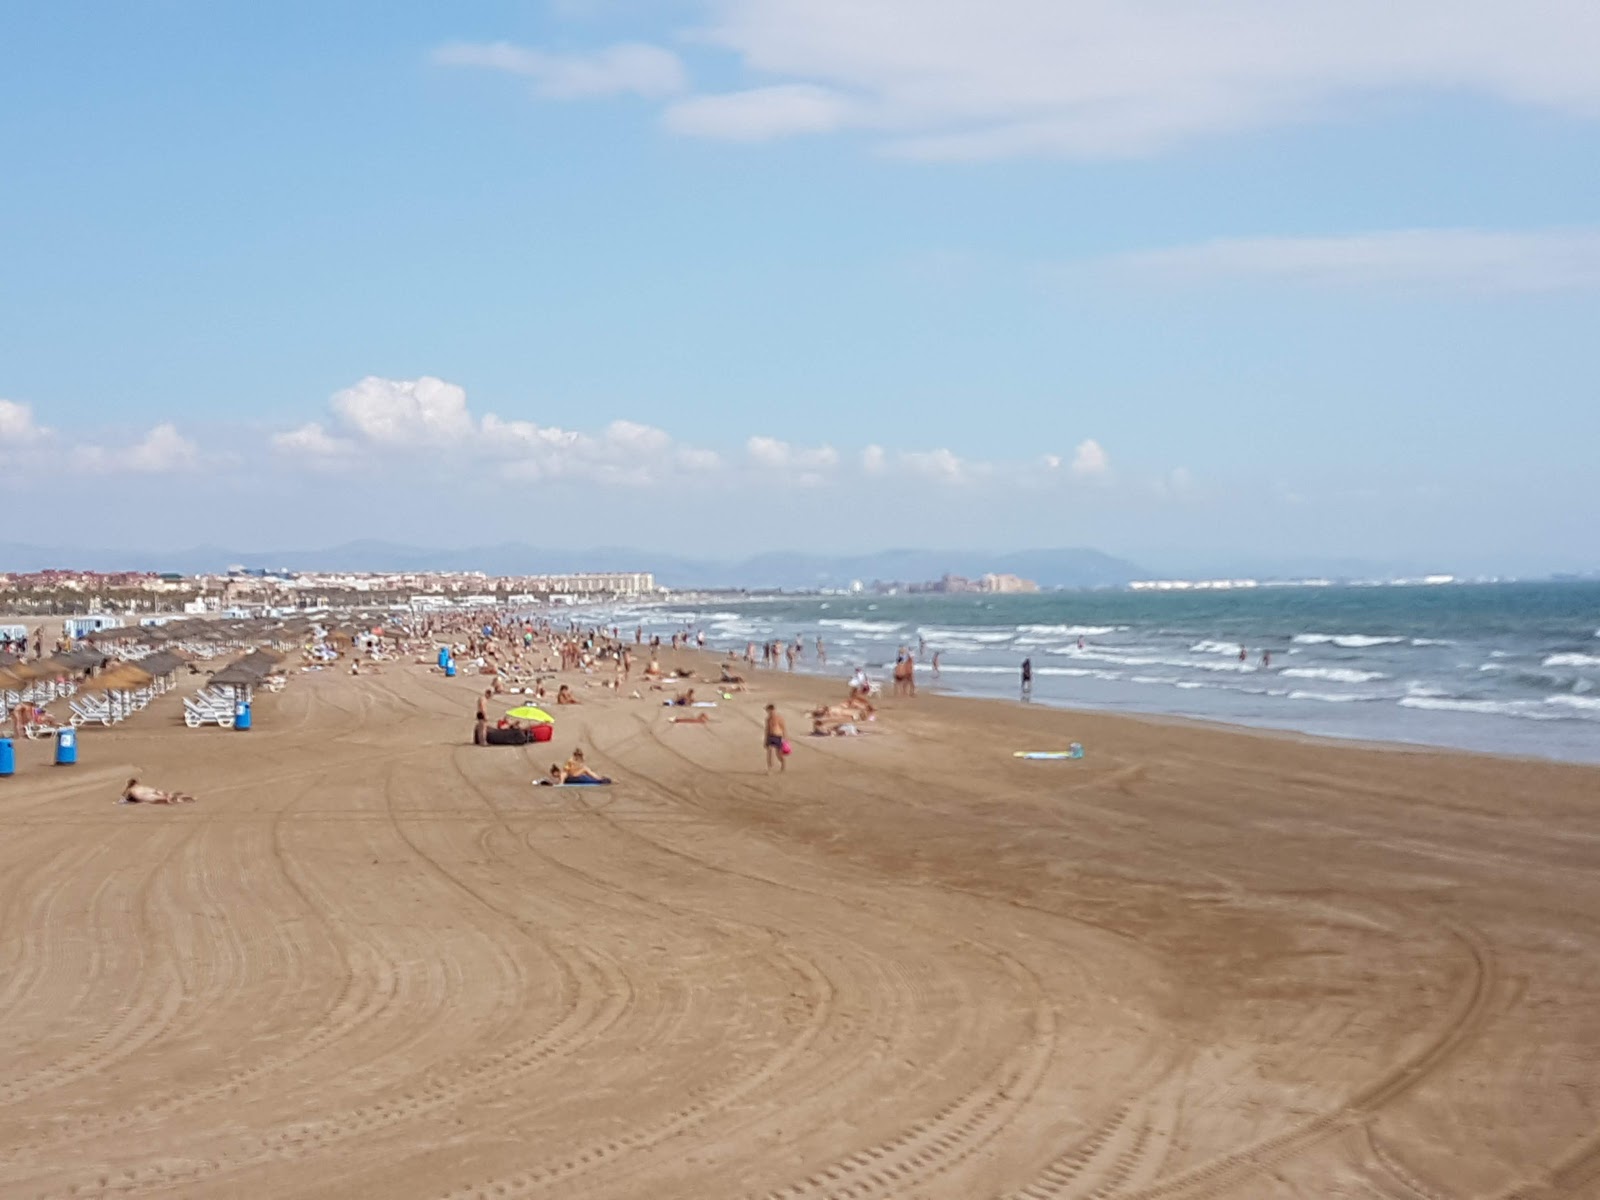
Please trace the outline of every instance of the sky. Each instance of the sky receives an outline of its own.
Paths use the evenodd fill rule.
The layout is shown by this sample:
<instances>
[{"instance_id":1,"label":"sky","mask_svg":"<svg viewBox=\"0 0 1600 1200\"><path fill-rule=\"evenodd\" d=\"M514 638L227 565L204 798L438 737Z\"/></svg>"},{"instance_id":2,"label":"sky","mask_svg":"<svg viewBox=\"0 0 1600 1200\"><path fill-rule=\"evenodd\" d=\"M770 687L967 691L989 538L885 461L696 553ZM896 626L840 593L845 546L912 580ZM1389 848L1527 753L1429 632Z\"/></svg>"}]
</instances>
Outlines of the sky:
<instances>
[{"instance_id":1,"label":"sky","mask_svg":"<svg viewBox=\"0 0 1600 1200\"><path fill-rule=\"evenodd\" d=\"M11 516L3 540L60 546L315 548L368 537L421 545L627 545L721 558L780 549L1084 546L1182 569L1356 558L1475 573L1600 569L1600 5L1583 0L844 0L483 0L479 3L0 0L0 502Z\"/></svg>"}]
</instances>

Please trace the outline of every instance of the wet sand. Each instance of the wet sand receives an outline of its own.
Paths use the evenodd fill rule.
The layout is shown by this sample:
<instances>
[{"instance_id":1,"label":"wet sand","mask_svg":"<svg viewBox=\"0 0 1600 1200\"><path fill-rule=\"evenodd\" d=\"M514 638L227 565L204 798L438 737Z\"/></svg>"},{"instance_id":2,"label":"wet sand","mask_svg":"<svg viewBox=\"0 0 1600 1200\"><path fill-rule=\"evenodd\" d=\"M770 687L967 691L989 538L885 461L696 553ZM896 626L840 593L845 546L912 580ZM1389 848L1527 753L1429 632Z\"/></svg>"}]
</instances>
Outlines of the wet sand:
<instances>
[{"instance_id":1,"label":"wet sand","mask_svg":"<svg viewBox=\"0 0 1600 1200\"><path fill-rule=\"evenodd\" d=\"M934 696L887 702L871 734L853 740L799 737L785 776L763 773L760 705L775 699L803 735L802 709L843 685L762 673L759 692L719 703L708 727L670 725L670 710L583 687L551 747L475 748L469 744L476 680L405 664L374 677L313 673L258 701L254 731L186 730L174 695L114 730L84 730L78 767L50 768L46 743L19 744L17 775L0 783L0 1196L821 1198L1588 1197L1600 1192L1600 769L1429 752L1389 750ZM529 782L580 743L612 788L534 788ZM201 797L183 809L113 806L129 774ZM1017 762L1012 750L1061 748L1074 739L1088 748L1082 762Z\"/></svg>"}]
</instances>

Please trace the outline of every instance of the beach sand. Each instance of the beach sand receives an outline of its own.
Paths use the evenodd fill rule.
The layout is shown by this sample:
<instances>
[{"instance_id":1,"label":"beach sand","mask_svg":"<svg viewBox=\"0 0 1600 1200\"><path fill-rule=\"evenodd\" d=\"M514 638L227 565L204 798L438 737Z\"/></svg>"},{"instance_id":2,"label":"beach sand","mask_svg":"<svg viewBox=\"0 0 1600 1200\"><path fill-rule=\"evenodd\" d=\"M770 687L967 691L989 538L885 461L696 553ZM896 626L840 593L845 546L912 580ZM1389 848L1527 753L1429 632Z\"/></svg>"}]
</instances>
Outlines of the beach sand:
<instances>
[{"instance_id":1,"label":"beach sand","mask_svg":"<svg viewBox=\"0 0 1600 1200\"><path fill-rule=\"evenodd\" d=\"M718 704L707 727L671 725L669 709L582 686L551 747L477 748L469 744L477 678L394 664L378 677L307 673L258 703L254 731L185 730L173 695L114 730L84 730L77 767L51 768L46 743L19 744L17 776L0 780L0 1196L821 1198L1580 1197L1600 1192L1600 769L1388 749L934 696L889 701L867 737L812 740L802 709L843 694L842 683L760 673L757 692ZM577 744L618 783L607 790L530 786ZM772 699L798 736L786 775L763 773L760 716ZM113 805L128 775L200 796L183 809ZM1061 748L1082 741L1082 762L1018 762L1012 751Z\"/></svg>"}]
</instances>

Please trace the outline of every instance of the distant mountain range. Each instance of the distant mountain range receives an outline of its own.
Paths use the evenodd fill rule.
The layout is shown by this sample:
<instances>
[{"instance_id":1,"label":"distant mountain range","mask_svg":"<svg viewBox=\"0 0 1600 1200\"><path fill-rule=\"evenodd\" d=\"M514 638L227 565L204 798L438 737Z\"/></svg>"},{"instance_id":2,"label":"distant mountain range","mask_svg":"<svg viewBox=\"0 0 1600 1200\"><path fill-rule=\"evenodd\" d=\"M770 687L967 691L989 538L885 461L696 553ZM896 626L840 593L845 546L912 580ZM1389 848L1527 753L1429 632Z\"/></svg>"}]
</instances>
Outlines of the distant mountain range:
<instances>
[{"instance_id":1,"label":"distant mountain range","mask_svg":"<svg viewBox=\"0 0 1600 1200\"><path fill-rule=\"evenodd\" d=\"M232 566L309 571L479 571L501 575L596 571L653 571L659 584L676 589L743 588L807 589L848 586L853 580L923 582L949 573L971 577L991 572L1014 574L1048 587L1116 586L1151 575L1144 568L1095 550L1078 548L997 553L979 550L952 551L899 549L852 556L770 553L729 561L686 558L646 550L606 547L580 551L547 550L514 543L457 549L434 549L375 541L358 541L324 549L251 552L206 545L178 551L74 550L0 543L0 571L32 571L50 568L94 570L152 570L191 574L220 571Z\"/></svg>"}]
</instances>

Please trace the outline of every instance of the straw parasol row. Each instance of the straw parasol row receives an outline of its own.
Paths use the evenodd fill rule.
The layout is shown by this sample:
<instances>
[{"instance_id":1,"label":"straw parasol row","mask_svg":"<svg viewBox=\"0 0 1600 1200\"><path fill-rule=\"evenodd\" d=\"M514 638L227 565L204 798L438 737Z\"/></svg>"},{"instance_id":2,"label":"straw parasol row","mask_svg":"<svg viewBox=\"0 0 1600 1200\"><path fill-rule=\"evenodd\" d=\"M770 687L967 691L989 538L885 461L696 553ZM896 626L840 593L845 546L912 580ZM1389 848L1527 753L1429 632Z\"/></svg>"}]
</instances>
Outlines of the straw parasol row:
<instances>
[{"instance_id":1,"label":"straw parasol row","mask_svg":"<svg viewBox=\"0 0 1600 1200\"><path fill-rule=\"evenodd\" d=\"M79 691L89 693L130 691L145 687L152 683L154 677L137 664L131 663L120 663L113 666L98 676L82 685Z\"/></svg>"},{"instance_id":2,"label":"straw parasol row","mask_svg":"<svg viewBox=\"0 0 1600 1200\"><path fill-rule=\"evenodd\" d=\"M212 684L242 688L251 688L257 686L277 669L282 656L274 651L257 650L217 671L211 678Z\"/></svg>"}]
</instances>

